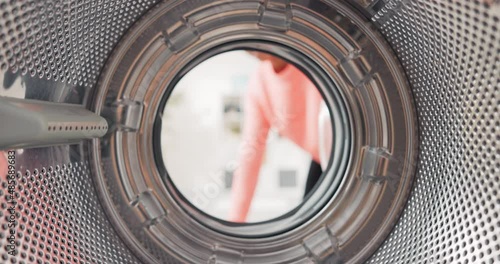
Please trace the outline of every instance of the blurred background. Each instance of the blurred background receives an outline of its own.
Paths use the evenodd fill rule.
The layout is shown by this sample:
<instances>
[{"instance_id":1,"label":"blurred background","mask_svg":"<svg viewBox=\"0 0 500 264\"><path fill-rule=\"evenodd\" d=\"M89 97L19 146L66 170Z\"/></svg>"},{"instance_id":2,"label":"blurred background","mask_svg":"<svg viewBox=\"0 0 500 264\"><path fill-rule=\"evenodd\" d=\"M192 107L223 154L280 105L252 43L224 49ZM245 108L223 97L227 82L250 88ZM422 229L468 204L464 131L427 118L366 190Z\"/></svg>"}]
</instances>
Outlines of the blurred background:
<instances>
[{"instance_id":1,"label":"blurred background","mask_svg":"<svg viewBox=\"0 0 500 264\"><path fill-rule=\"evenodd\" d=\"M166 104L163 114L161 145L165 166L173 182L184 196L201 210L217 218L226 219L229 213L232 178L239 156L239 148L242 143L241 132L243 121L243 97L248 85L248 81L259 65L259 60L242 49L217 55L199 64L181 79L174 89ZM257 187L247 221L252 222L267 220L282 215L302 203L307 175L311 160L311 156L288 139L280 137L276 131L271 130L268 137L266 151L261 168Z\"/></svg>"}]
</instances>

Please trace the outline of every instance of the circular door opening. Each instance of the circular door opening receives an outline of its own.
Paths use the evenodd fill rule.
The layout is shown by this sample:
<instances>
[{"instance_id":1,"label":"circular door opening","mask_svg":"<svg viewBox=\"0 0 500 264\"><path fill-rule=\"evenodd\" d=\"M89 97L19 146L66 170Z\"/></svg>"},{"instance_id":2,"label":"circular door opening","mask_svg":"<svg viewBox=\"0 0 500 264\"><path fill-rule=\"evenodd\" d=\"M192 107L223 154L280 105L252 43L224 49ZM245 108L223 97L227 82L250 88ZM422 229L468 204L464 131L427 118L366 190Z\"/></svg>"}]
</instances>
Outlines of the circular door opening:
<instances>
[{"instance_id":1,"label":"circular door opening","mask_svg":"<svg viewBox=\"0 0 500 264\"><path fill-rule=\"evenodd\" d=\"M153 134L153 146L159 172L166 184L167 191L174 194L176 201L184 210L201 224L223 233L247 237L263 237L292 229L315 215L334 193L341 181L349 159L350 147L350 122L340 92L324 72L312 61L297 51L275 43L263 41L236 41L211 48L186 63L165 91L156 116Z\"/></svg>"},{"instance_id":2,"label":"circular door opening","mask_svg":"<svg viewBox=\"0 0 500 264\"><path fill-rule=\"evenodd\" d=\"M178 82L173 83L173 88L167 90L164 106L160 107L156 127L161 142L153 142L161 159L156 158L162 175L175 186L181 198L208 216L235 223L249 223L264 222L279 218L295 210L310 196L323 179L324 172L330 162L333 141L332 122L337 129L337 136L347 139L344 135L348 129L344 109L334 104L337 124L333 121L331 112L319 89L306 73L291 62L265 51L237 49L216 54L200 62L195 60L187 66ZM338 170L341 164L337 161L335 173L326 179L328 185L335 186L339 183L343 172ZM348 144L341 144L348 141L338 141L333 147L334 154L348 156ZM324 192L321 196L332 195ZM209 53L221 51L216 49Z\"/></svg>"},{"instance_id":3,"label":"circular door opening","mask_svg":"<svg viewBox=\"0 0 500 264\"><path fill-rule=\"evenodd\" d=\"M291 5L275 6L265 2L248 0L240 2L163 2L149 12L124 36L107 63L94 98L94 110L107 118L110 128L106 137L92 142L92 158L96 184L109 216L124 241L146 262L172 263L176 261L193 263L208 262L232 263L315 262L362 262L378 247L395 223L409 193L415 167L417 145L415 112L406 80L390 48L359 14L340 2L295 3ZM176 91L186 78L204 64L235 52L249 51L280 58L302 72L314 85L326 106L326 120L330 120L331 128L323 130L316 126L318 132L332 133L332 141L324 144L327 162L319 183L305 197L301 186L297 188L295 202L261 218L228 218L228 211L215 212L211 206L203 207L204 199L218 196L227 185L224 177L237 167L238 153L233 154L236 164L219 163L216 168L222 170L213 182L198 186L205 198L190 194L189 183L183 185L179 180L185 180L181 169L198 165L188 161L200 153L200 159L216 158L193 150L185 152L182 162L171 155L181 155L184 140L194 144L205 137L195 135L192 139L175 139L174 133L192 135L197 130L206 130L210 120L220 120L220 128L226 133L237 133L245 128L237 124L246 107L229 95L219 100L215 116L203 107L197 110L204 117L194 123L198 128L189 128L173 121L178 113L177 122L185 122L188 118L182 118L184 111L169 109L179 98ZM199 89L207 89L191 93L195 95L203 94L204 103L214 94L201 79ZM211 180L212 169L198 170ZM287 184L289 177L284 169L282 184ZM315 113L311 120L319 119L321 114ZM280 202L268 198L264 203ZM171 136L162 139L162 131ZM248 66L242 59L240 67Z\"/></svg>"}]
</instances>

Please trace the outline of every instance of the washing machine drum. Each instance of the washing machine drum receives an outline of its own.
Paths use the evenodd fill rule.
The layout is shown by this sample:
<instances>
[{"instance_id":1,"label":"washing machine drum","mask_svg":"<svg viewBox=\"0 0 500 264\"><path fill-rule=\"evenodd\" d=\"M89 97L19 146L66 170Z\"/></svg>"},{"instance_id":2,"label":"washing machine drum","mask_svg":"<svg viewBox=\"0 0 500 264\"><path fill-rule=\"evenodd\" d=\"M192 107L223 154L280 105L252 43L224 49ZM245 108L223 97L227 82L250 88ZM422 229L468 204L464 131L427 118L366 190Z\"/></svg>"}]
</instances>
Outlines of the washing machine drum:
<instances>
[{"instance_id":1,"label":"washing machine drum","mask_svg":"<svg viewBox=\"0 0 500 264\"><path fill-rule=\"evenodd\" d=\"M201 1L113 0L109 1L0 1L0 150L1 185L0 190L0 258L2 263L459 263L500 263L500 85L500 5L498 1L366 0L336 1L283 0ZM296 207L275 218L247 223L232 222L209 214L186 196L167 170L162 134L167 105L177 99L172 89L197 66L220 54L237 50L269 53L299 68L317 87L323 99L321 119L328 122L327 139L322 126L310 128L320 133L323 173L317 185ZM224 100L224 123L230 127L240 109L237 100ZM213 92L205 89L194 94L198 101L208 100ZM229 68L237 69L248 65L238 61ZM196 162L187 162L182 166L197 167Z\"/></svg>"}]
</instances>

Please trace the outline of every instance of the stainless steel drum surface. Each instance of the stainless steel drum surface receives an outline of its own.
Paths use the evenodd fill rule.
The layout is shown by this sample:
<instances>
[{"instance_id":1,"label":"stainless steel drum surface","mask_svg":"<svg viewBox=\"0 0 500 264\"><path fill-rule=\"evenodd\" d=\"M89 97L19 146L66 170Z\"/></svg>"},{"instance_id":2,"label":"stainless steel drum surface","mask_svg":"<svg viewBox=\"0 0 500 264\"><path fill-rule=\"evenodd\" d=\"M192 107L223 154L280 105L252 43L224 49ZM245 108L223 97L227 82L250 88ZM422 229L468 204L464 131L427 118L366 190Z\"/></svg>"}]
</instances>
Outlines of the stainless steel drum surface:
<instances>
[{"instance_id":1,"label":"stainless steel drum surface","mask_svg":"<svg viewBox=\"0 0 500 264\"><path fill-rule=\"evenodd\" d=\"M303 238L297 248L287 247L277 248L276 252L301 251L301 258L293 259L297 263L332 263L355 262L382 263L500 263L500 85L500 3L496 1L413 1L409 0L295 1L280 0L252 1L180 1L129 0L91 1L33 1L0 0L0 57L1 99L14 106L8 113L15 113L18 106L27 115L42 116L43 122L17 116L17 120L0 111L0 134L10 130L9 135L0 135L5 163L0 190L0 263L168 263L191 262L220 263L280 263L279 259L267 254L247 259L245 250L227 250L224 243L210 244L189 256L181 256L176 249L190 248L181 240L154 241L142 228L132 229L135 220L123 221L139 211L145 214L159 211L162 206L149 192L142 193L141 203L119 203L127 200L111 180L119 165L134 172L130 164L110 154L114 149L97 148L100 144L115 147L108 137L98 138L109 126L94 111L110 120L105 109L99 107L111 95L103 96L111 79L108 75L127 38L155 35L140 23L163 7L182 6L184 11L198 11L197 7L221 4L254 8L262 23L282 32L281 24L287 27L298 11L310 14L317 13L340 25L345 22L345 35L361 41L360 47L371 42L387 65L386 85L394 79L394 91L401 91L407 126L406 135L418 130L418 154L404 159L401 182L394 208L383 212L391 213L390 222L373 222L365 226L382 228L362 246L345 248L328 229ZM123 100L112 104L113 108L109 136L117 126L125 133L136 130L143 111L139 102ZM187 30L159 33L174 53L188 45L190 37L201 32L180 13L165 20ZM24 144L11 144L25 149L10 149L8 143L13 141L15 131L24 136L29 128L41 135ZM249 19L250 15L241 13L219 18L221 23ZM197 223L201 216L188 211L179 222ZM330 28L321 28L322 21L304 22L328 36ZM313 220L300 222L302 230L322 225L311 216ZM361 83L368 80L353 70L344 75ZM383 160L387 155L368 147L369 155ZM193 240L205 242L211 238L200 232ZM407 95L399 87L410 87L413 103ZM96 150L110 158L106 160L96 159ZM229 231L215 224L209 228L219 231ZM40 101L51 102L43 104L51 111L40 110ZM409 154L417 143L407 141ZM169 225L173 237L180 227ZM374 184L380 187L384 180L374 178ZM346 112L346 120L357 115ZM253 230L236 235L257 234ZM66 110L66 117L54 114ZM157 220L147 222L145 226L155 225ZM266 35L269 40L282 34ZM385 69L381 66L366 75ZM362 241L363 233L353 237ZM351 51L351 59L360 54ZM337 46L350 46L346 41ZM118 215L128 210L131 215ZM283 57L294 52L282 52ZM209 256L202 260L195 256ZM259 240L253 244L258 249Z\"/></svg>"}]
</instances>

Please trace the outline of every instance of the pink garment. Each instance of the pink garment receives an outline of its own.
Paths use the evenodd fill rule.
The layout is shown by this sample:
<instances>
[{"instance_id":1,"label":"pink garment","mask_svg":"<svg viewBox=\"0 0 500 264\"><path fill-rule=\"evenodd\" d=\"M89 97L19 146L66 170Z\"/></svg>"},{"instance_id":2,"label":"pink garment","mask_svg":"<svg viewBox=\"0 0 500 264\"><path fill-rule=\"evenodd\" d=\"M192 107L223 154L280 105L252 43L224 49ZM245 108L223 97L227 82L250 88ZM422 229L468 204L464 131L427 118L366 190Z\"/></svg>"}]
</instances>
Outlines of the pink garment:
<instances>
[{"instance_id":1,"label":"pink garment","mask_svg":"<svg viewBox=\"0 0 500 264\"><path fill-rule=\"evenodd\" d=\"M315 161L319 163L318 132L318 119L320 107L323 100L315 85L298 69L289 63L279 74L274 71L272 64L268 61L263 61L259 67L255 75L250 82L245 99L244 113L243 140L239 165L235 172L232 190L232 205L229 220L235 222L245 222L255 190L263 156L265 149L268 132L271 127L275 128L280 135L287 138L309 153Z\"/></svg>"}]
</instances>

